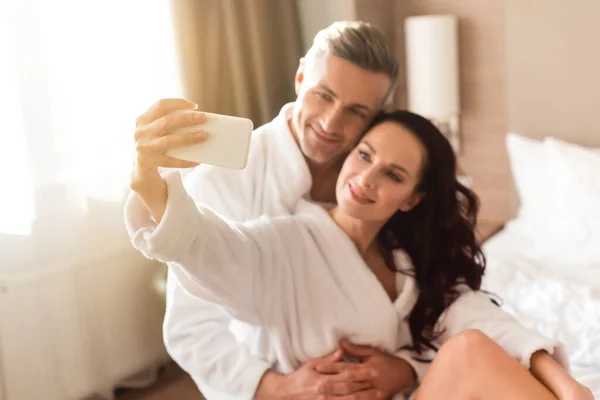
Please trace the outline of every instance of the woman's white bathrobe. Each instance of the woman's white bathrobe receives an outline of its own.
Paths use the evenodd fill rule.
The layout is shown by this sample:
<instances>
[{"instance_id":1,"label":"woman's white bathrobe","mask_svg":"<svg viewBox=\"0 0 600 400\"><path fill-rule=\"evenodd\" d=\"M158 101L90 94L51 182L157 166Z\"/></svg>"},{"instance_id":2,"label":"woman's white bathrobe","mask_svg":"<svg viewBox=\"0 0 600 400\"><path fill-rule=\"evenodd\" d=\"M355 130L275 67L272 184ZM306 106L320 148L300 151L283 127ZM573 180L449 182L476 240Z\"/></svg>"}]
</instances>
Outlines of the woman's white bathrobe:
<instances>
[{"instance_id":1,"label":"woman's white bathrobe","mask_svg":"<svg viewBox=\"0 0 600 400\"><path fill-rule=\"evenodd\" d=\"M321 207L304 200L298 202L293 216L265 217L248 223L229 223L206 208L198 209L183 187L179 171L166 174L169 195L166 212L160 224L155 223L137 196L131 196L126 207L126 224L133 244L148 257L167 262L186 291L192 295L220 304L235 318L258 326L267 333L248 340L251 351L271 364L282 373L289 373L307 361L333 351L341 338L347 338L355 343L373 345L392 354L411 342L406 318L416 302L418 291L412 278L406 277L403 288L395 302L391 302L382 286L358 253L352 242ZM503 347L509 353L527 367L533 352L544 348L566 367L567 359L561 344L522 327L509 315L493 304L485 293L466 291L441 317L439 323L444 332L438 341L439 345L457 333L470 328L480 329ZM410 265L410 261L403 251L397 251L394 258L398 264ZM421 380L428 365L414 362L417 374Z\"/></svg>"}]
</instances>

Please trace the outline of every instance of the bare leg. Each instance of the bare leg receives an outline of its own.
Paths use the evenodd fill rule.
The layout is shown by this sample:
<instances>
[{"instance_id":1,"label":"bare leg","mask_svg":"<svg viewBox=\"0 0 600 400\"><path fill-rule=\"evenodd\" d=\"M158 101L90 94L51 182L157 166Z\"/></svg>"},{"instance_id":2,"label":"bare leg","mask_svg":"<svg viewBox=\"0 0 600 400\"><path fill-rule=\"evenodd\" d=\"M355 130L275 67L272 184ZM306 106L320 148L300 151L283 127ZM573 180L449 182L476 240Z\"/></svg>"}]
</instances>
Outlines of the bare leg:
<instances>
[{"instance_id":1,"label":"bare leg","mask_svg":"<svg viewBox=\"0 0 600 400\"><path fill-rule=\"evenodd\" d=\"M498 345L481 332L477 330L468 330L454 337L442 346L425 376L416 394L415 400L459 400L504 400L508 399L515 400L556 400L555 396L526 369L521 364L511 357Z\"/></svg>"}]
</instances>

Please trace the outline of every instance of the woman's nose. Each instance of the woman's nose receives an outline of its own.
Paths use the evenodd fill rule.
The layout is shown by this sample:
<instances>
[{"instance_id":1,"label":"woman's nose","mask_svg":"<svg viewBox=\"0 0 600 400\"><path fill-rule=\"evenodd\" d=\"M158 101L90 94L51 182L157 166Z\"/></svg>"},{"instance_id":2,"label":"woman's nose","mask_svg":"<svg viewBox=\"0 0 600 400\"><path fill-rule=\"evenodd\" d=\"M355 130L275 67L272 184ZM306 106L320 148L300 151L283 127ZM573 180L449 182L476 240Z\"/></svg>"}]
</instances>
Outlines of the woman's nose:
<instances>
[{"instance_id":1,"label":"woman's nose","mask_svg":"<svg viewBox=\"0 0 600 400\"><path fill-rule=\"evenodd\" d=\"M375 172L373 168L367 168L360 176L361 180L361 184L368 188L374 188L376 183L376 176Z\"/></svg>"}]
</instances>

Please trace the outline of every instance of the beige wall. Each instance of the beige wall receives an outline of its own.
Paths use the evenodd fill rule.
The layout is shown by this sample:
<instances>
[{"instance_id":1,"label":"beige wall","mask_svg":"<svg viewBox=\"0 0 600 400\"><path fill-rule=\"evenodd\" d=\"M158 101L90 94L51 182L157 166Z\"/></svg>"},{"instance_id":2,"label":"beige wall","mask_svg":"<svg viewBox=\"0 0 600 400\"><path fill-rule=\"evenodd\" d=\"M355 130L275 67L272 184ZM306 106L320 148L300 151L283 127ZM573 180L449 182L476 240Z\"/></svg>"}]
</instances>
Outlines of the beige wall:
<instances>
[{"instance_id":1,"label":"beige wall","mask_svg":"<svg viewBox=\"0 0 600 400\"><path fill-rule=\"evenodd\" d=\"M600 0L506 0L507 26L508 118L510 130L533 137L556 136L586 145L600 146Z\"/></svg>"},{"instance_id":2,"label":"beige wall","mask_svg":"<svg viewBox=\"0 0 600 400\"><path fill-rule=\"evenodd\" d=\"M296 0L300 17L302 28L302 35L304 47L304 51L307 51L311 45L314 37L318 31L335 21L342 20L361 20L369 22L378 27L391 43L395 38L394 13L392 12L393 0Z\"/></svg>"},{"instance_id":3,"label":"beige wall","mask_svg":"<svg viewBox=\"0 0 600 400\"><path fill-rule=\"evenodd\" d=\"M352 0L296 0L299 14L302 33L303 49L305 53L312 44L313 39L317 32L333 22L340 20L352 20L356 19L356 13L355 2Z\"/></svg>"},{"instance_id":4,"label":"beige wall","mask_svg":"<svg viewBox=\"0 0 600 400\"><path fill-rule=\"evenodd\" d=\"M377 27L389 41L393 44L396 38L396 18L394 10L394 0L354 0L355 4L357 19L365 21L370 23Z\"/></svg>"},{"instance_id":5,"label":"beige wall","mask_svg":"<svg viewBox=\"0 0 600 400\"><path fill-rule=\"evenodd\" d=\"M510 131L533 138L554 137L588 146L600 147L600 127L598 120L600 109L600 48L598 42L600 35L600 2L593 0L572 0L567 3L560 0L506 0L507 81L508 91L508 125ZM513 214L517 212L518 198L516 193L510 196Z\"/></svg>"},{"instance_id":6,"label":"beige wall","mask_svg":"<svg viewBox=\"0 0 600 400\"><path fill-rule=\"evenodd\" d=\"M438 14L453 14L459 16L459 35L462 143L463 148L459 160L460 165L473 179L475 189L482 201L481 219L496 220L505 220L509 214L509 170L507 157L504 147L504 139L507 129L505 34L504 2L499 0L394 0L393 5L395 20L395 45L402 64L405 52L403 24L405 17L415 15ZM406 106L406 82L404 73L401 73L397 103L402 107Z\"/></svg>"}]
</instances>

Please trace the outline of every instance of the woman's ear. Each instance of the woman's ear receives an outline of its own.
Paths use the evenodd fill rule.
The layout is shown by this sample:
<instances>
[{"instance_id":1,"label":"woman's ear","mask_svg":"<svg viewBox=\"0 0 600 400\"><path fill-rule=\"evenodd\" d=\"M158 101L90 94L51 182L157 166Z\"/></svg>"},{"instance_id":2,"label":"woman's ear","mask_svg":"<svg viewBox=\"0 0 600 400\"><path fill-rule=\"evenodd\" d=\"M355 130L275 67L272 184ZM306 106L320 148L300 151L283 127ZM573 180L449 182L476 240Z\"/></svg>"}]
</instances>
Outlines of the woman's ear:
<instances>
[{"instance_id":1,"label":"woman's ear","mask_svg":"<svg viewBox=\"0 0 600 400\"><path fill-rule=\"evenodd\" d=\"M421 202L424 197L425 199L425 193L413 193L412 195L403 202L399 208L399 210L403 212L407 212L411 210Z\"/></svg>"},{"instance_id":2,"label":"woman's ear","mask_svg":"<svg viewBox=\"0 0 600 400\"><path fill-rule=\"evenodd\" d=\"M305 63L304 58L301 58L299 64L295 77L295 92L297 96L299 95L300 91L300 87L304 79L304 69Z\"/></svg>"}]
</instances>

